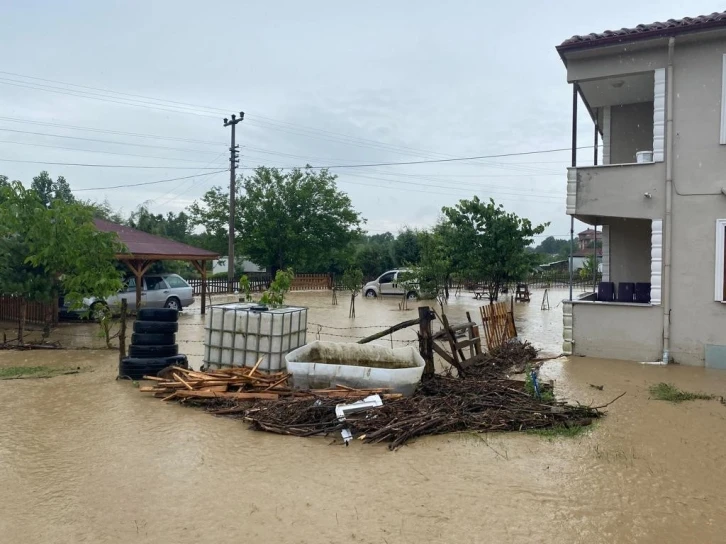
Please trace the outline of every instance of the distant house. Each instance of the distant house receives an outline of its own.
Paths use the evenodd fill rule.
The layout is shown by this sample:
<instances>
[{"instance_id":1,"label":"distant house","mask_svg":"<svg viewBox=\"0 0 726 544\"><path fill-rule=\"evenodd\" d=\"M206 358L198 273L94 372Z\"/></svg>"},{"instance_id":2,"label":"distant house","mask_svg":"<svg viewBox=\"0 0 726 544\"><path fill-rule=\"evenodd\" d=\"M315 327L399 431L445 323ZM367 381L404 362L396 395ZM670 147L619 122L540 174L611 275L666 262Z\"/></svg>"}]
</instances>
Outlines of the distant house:
<instances>
[{"instance_id":1,"label":"distant house","mask_svg":"<svg viewBox=\"0 0 726 544\"><path fill-rule=\"evenodd\" d=\"M579 233L578 234L578 250L585 250L591 248L595 246L597 242L601 243L601 239L602 233L598 238L598 232L594 229L587 229Z\"/></svg>"},{"instance_id":2,"label":"distant house","mask_svg":"<svg viewBox=\"0 0 726 544\"><path fill-rule=\"evenodd\" d=\"M237 265L237 269L242 268L243 272L247 273L262 272L266 270L248 260L242 258L240 259L236 259ZM226 273L228 269L228 256L223 256L213 262L213 274Z\"/></svg>"},{"instance_id":3,"label":"distant house","mask_svg":"<svg viewBox=\"0 0 726 544\"><path fill-rule=\"evenodd\" d=\"M566 68L566 81L572 84L572 164L567 173L566 213L576 220L601 228L603 281L614 284L617 301L608 296L577 298L564 304L564 352L578 355L645 361L662 361L726 369L726 178L726 12L722 12L571 37L556 48ZM593 123L593 148L578 154L578 109L583 107ZM586 230L578 240L586 246L591 235Z\"/></svg>"}]
</instances>

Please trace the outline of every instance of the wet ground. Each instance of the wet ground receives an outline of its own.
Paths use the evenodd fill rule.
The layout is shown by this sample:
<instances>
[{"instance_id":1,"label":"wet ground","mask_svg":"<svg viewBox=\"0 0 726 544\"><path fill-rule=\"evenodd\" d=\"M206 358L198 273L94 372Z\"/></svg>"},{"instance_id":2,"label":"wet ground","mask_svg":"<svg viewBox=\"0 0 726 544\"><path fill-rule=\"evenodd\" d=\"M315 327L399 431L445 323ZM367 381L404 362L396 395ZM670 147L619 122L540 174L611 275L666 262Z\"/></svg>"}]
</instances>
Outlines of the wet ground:
<instances>
[{"instance_id":1,"label":"wet ground","mask_svg":"<svg viewBox=\"0 0 726 544\"><path fill-rule=\"evenodd\" d=\"M282 543L529 542L722 542L726 524L726 407L717 400L674 404L649 399L648 386L666 380L684 389L722 395L726 390L726 373L698 368L645 366L635 363L580 358L551 360L543 367L544 376L555 380L556 394L585 403L603 404L625 391L625 396L609 407L607 416L583 436L551 439L525 434L427 437L392 453L384 446L355 444L346 448L325 439L297 439L249 431L242 422L215 417L139 394L129 382L114 381L117 353L106 350L0 352L0 367L47 365L83 369L84 373L44 379L0 381L0 542L55 543L90 542L278 542ZM396 300L357 300L355 322L347 320L348 304L341 295L338 307L331 307L329 293L293 294L288 302L310 306L309 322L321 324L321 339L351 340L415 315L415 310L399 311ZM520 332L548 354L558 354L561 335L561 293L550 294L551 311L540 311L541 291L528 304L515 306ZM195 364L201 362L200 315L191 311L182 317L179 338ZM55 337L67 345L96 343L94 325L64 325ZM465 295L451 302L447 311L453 321L476 309L479 302ZM395 334L396 346L414 338L412 331ZM317 337L318 325L310 326L307 339Z\"/></svg>"}]
</instances>

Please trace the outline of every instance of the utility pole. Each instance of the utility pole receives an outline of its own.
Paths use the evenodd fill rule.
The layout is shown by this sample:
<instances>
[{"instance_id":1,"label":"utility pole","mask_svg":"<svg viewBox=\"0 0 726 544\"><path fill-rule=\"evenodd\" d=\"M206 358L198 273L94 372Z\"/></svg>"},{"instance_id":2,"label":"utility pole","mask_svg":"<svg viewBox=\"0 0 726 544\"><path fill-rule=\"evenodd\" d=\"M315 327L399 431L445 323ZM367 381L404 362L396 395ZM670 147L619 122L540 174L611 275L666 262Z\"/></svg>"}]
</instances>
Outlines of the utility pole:
<instances>
[{"instance_id":1,"label":"utility pole","mask_svg":"<svg viewBox=\"0 0 726 544\"><path fill-rule=\"evenodd\" d=\"M244 112L240 112L238 119L235 114L231 114L231 120L224 117L224 127L231 126L230 166L230 183L229 188L230 192L229 209L229 235L228 258L228 286L229 292L233 292L235 277L235 215L236 193L236 167L238 166L239 154L239 146L235 142L235 133L236 125L244 119Z\"/></svg>"}]
</instances>

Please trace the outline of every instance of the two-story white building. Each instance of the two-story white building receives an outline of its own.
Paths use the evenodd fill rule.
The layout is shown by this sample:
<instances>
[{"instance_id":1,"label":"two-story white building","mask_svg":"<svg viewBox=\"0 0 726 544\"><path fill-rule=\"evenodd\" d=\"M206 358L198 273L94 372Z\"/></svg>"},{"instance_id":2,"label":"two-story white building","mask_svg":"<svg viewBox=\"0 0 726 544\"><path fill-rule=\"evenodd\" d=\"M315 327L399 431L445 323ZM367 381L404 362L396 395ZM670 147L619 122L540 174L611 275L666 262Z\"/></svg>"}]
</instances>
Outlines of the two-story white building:
<instances>
[{"instance_id":1,"label":"two-story white building","mask_svg":"<svg viewBox=\"0 0 726 544\"><path fill-rule=\"evenodd\" d=\"M602 228L603 288L600 293L564 303L564 352L579 355L645 361L662 361L726 369L726 310L725 269L726 216L726 12L570 38L557 47L573 89L573 136L572 167L568 170L566 212L573 218ZM578 166L577 133L577 103L583 104L593 121L596 150L600 141L601 154L587 150L587 166ZM608 294L610 281L617 299Z\"/></svg>"}]
</instances>

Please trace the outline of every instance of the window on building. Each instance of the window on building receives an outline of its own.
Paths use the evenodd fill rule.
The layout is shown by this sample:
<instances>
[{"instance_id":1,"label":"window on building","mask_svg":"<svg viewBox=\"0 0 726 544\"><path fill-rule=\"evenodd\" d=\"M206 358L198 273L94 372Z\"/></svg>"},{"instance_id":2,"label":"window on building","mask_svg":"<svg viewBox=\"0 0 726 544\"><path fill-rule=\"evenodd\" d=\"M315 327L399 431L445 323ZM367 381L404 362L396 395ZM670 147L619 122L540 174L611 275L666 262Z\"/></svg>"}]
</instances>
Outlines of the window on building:
<instances>
[{"instance_id":1,"label":"window on building","mask_svg":"<svg viewBox=\"0 0 726 544\"><path fill-rule=\"evenodd\" d=\"M726 290L724 283L726 280L726 261L725 257L726 251L726 219L719 219L716 223L716 238L715 259L716 263L715 268L715 300L719 302L726 302Z\"/></svg>"}]
</instances>

